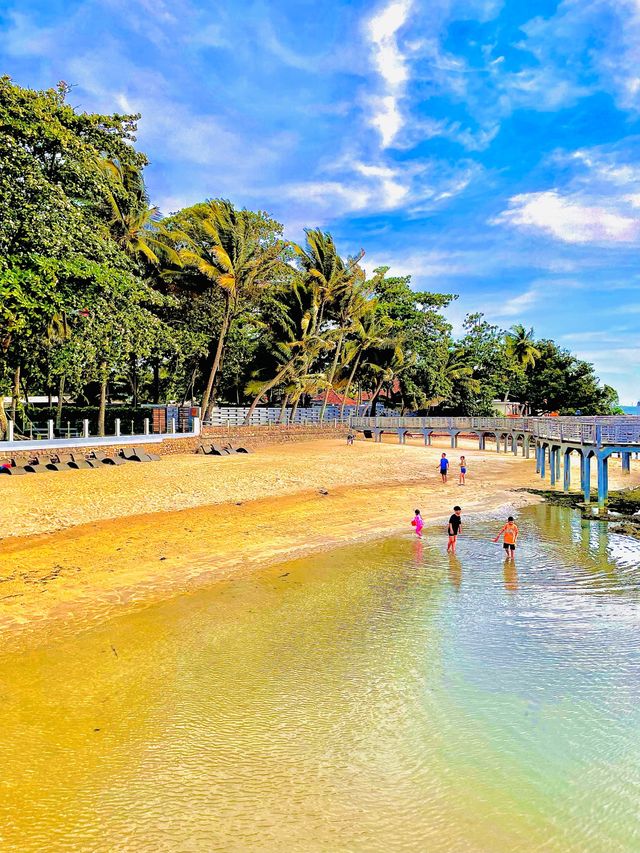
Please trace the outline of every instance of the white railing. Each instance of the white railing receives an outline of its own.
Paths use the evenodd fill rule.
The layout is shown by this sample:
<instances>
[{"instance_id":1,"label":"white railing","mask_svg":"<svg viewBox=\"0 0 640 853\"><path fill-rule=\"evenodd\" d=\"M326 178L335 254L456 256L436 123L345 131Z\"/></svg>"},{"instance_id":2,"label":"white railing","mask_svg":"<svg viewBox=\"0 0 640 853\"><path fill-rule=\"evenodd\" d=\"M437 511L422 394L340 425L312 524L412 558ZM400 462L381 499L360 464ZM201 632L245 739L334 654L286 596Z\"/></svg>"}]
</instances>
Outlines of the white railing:
<instances>
[{"instance_id":1,"label":"white railing","mask_svg":"<svg viewBox=\"0 0 640 853\"><path fill-rule=\"evenodd\" d=\"M283 414L281 407L258 407L253 411L249 424L250 426L271 425L281 424L286 425L315 425L320 424L320 406L298 408L294 417L292 408L287 408ZM205 426L244 426L249 409L249 407L225 407L215 407L205 422ZM336 423L347 423L353 414L353 407L346 407L341 417L341 407L337 405L328 405L321 423L332 426ZM360 412L366 407L361 405Z\"/></svg>"},{"instance_id":2,"label":"white railing","mask_svg":"<svg viewBox=\"0 0 640 853\"><path fill-rule=\"evenodd\" d=\"M615 445L626 446L640 444L640 416L577 417L478 418L472 417L351 417L351 428L363 430L391 430L402 429L459 431L511 434L516 433L528 434L533 437L564 443L576 443L594 445Z\"/></svg>"},{"instance_id":3,"label":"white railing","mask_svg":"<svg viewBox=\"0 0 640 853\"><path fill-rule=\"evenodd\" d=\"M72 449L86 447L119 445L124 444L129 445L159 443L164 441L198 436L201 432L200 417L195 416L191 419L190 430L180 426L173 417L167 420L165 431L160 432L152 431L152 425L149 418L144 418L144 429L142 433L122 433L120 418L115 420L114 433L103 436L91 435L89 428L89 421L85 419L77 435L69 436L64 429L57 435L53 420L48 420L45 433L35 436L20 436L15 429L12 421L8 421L8 429L4 438L0 443L0 452L4 455L13 451L26 452L32 450Z\"/></svg>"}]
</instances>

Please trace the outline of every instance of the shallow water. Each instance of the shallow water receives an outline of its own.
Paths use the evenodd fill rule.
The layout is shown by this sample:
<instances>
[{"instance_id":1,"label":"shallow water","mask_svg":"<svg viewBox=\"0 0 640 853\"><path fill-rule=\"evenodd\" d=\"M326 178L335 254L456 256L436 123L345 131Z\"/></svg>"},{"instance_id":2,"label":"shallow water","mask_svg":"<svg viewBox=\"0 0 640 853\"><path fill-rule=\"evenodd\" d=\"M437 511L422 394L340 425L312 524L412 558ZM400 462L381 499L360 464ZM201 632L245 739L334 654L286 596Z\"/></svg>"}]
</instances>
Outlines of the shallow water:
<instances>
[{"instance_id":1,"label":"shallow water","mask_svg":"<svg viewBox=\"0 0 640 853\"><path fill-rule=\"evenodd\" d=\"M635 853L640 847L640 543L608 532L604 525L583 523L573 511L544 505L520 513L522 540L515 567L504 565L501 548L489 541L497 523L489 519L470 519L455 558L445 556L442 530L428 528L424 544L405 537L300 560L124 617L42 649L0 660L0 851L195 851L398 851L472 853Z\"/></svg>"}]
</instances>

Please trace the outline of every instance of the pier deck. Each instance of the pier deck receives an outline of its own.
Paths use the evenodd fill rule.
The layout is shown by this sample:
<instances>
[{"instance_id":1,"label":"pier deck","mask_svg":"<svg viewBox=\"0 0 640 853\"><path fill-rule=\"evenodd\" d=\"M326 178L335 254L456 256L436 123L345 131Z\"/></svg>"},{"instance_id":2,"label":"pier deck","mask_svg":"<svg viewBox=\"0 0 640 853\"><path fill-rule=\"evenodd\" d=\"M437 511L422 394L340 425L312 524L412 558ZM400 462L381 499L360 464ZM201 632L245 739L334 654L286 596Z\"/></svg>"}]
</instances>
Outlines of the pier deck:
<instances>
[{"instance_id":1,"label":"pier deck","mask_svg":"<svg viewBox=\"0 0 640 853\"><path fill-rule=\"evenodd\" d=\"M632 454L640 454L640 416L584 417L532 417L510 418L470 417L384 417L352 417L349 422L352 429L372 436L376 441L380 441L384 433L396 433L400 443L405 443L407 435L422 435L426 446L430 444L433 435L449 435L452 449L458 446L458 438L461 434L477 436L480 450L486 449L488 439L495 440L496 451L518 453L519 448L527 459L534 448L536 460L536 471L544 479L548 471L552 486L562 477L564 490L569 491L571 484L570 455L574 452L581 457L581 488L586 503L591 500L591 459L596 459L598 478L598 502L603 507L608 497L608 460L613 454L621 457L623 471L629 472Z\"/></svg>"}]
</instances>

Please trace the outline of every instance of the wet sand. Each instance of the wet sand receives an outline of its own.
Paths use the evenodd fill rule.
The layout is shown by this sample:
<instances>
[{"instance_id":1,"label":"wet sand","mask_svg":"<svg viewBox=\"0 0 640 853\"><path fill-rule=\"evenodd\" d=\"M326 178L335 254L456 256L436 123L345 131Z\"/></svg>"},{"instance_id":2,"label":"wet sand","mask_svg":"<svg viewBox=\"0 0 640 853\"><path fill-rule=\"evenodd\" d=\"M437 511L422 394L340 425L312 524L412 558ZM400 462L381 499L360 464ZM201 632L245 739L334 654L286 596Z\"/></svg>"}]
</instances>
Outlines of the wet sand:
<instances>
[{"instance_id":1,"label":"wet sand","mask_svg":"<svg viewBox=\"0 0 640 853\"><path fill-rule=\"evenodd\" d=\"M126 607L139 607L219 581L226 581L265 565L357 541L402 533L410 537L413 509L419 506L426 521L447 518L453 505L460 502L466 515L535 502L536 497L512 490L537 484L534 461L494 452L473 450L475 442L462 442L458 451L447 450L444 439L435 447L357 442L353 448L338 439L260 449L256 454L218 459L193 455L164 458L162 462L86 471L72 471L1 480L0 529L5 537L0 542L0 634L4 642L45 641L51 633L80 628L104 619ZM447 485L441 483L436 464L444 449L455 466L461 452L466 453L469 470L466 487L458 487L456 466ZM629 478L614 467L611 473L612 488L640 480L636 469ZM427 528L427 536L445 534Z\"/></svg>"}]
</instances>

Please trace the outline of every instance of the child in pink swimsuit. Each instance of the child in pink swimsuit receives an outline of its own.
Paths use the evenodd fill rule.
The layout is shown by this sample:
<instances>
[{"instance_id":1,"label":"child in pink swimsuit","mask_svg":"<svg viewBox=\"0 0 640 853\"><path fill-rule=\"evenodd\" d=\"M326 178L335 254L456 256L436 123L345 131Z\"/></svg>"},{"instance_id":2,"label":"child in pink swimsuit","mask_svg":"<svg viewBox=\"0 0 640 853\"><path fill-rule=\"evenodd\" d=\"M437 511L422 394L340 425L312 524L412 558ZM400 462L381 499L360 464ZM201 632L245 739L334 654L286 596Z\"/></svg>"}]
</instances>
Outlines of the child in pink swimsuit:
<instances>
[{"instance_id":1,"label":"child in pink swimsuit","mask_svg":"<svg viewBox=\"0 0 640 853\"><path fill-rule=\"evenodd\" d=\"M424 525L424 522L421 516L420 510L416 508L414 517L412 520L412 524L415 528L416 535L418 538L422 538L421 532Z\"/></svg>"}]
</instances>

